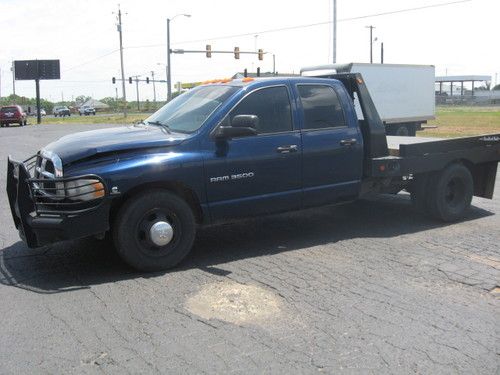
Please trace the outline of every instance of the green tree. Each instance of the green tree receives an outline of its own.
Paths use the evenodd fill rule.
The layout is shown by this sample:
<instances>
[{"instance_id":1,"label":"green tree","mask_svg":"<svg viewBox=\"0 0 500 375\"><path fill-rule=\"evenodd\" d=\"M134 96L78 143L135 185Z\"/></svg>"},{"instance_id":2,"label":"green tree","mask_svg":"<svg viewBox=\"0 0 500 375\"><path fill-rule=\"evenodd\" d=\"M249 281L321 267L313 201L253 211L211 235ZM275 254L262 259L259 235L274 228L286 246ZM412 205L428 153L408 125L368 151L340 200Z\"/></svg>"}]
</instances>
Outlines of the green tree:
<instances>
[{"instance_id":1,"label":"green tree","mask_svg":"<svg viewBox=\"0 0 500 375\"><path fill-rule=\"evenodd\" d=\"M80 95L75 98L75 104L77 105L81 105L90 99L92 98L90 96Z\"/></svg>"},{"instance_id":2,"label":"green tree","mask_svg":"<svg viewBox=\"0 0 500 375\"><path fill-rule=\"evenodd\" d=\"M118 100L117 102L116 98L110 97L106 97L99 100L100 101L108 105L109 105L110 109L111 109L114 111L119 110L117 109L122 108L122 104L121 100Z\"/></svg>"}]
</instances>

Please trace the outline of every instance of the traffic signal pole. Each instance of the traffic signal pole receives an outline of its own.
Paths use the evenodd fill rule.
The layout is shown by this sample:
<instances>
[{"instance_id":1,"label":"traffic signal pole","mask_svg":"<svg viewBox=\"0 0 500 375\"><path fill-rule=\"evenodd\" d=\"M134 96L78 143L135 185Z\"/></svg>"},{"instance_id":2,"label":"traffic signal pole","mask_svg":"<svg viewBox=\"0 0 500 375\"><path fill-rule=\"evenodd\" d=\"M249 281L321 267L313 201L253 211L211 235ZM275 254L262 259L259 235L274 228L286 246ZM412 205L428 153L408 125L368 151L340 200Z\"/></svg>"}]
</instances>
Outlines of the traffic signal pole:
<instances>
[{"instance_id":1,"label":"traffic signal pole","mask_svg":"<svg viewBox=\"0 0 500 375\"><path fill-rule=\"evenodd\" d=\"M136 76L135 78L136 84L136 90L137 106L137 110L140 111L140 107L139 92L139 81L138 77L140 76Z\"/></svg>"},{"instance_id":2,"label":"traffic signal pole","mask_svg":"<svg viewBox=\"0 0 500 375\"><path fill-rule=\"evenodd\" d=\"M207 48L206 50L195 50L175 49L170 52L177 54L200 53L207 54L207 57L210 57L209 54L234 54L236 59L239 59L239 55L243 54L258 55L259 60L263 60L263 55L268 52L264 52L261 48L257 52L253 51L240 51L239 49L231 50L212 50Z\"/></svg>"}]
</instances>

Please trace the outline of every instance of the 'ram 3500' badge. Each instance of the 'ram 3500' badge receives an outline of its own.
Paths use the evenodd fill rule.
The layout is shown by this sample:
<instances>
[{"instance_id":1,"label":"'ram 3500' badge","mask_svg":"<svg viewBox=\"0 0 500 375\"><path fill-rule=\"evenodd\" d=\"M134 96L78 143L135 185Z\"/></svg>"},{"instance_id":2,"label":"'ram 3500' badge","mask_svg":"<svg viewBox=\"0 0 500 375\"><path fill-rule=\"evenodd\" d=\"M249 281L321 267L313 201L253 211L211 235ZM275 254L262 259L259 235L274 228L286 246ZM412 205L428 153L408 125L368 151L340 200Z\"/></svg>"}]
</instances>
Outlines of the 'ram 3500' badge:
<instances>
[{"instance_id":1,"label":"'ram 3500' badge","mask_svg":"<svg viewBox=\"0 0 500 375\"><path fill-rule=\"evenodd\" d=\"M253 178L254 176L254 172L247 172L243 173L228 175L216 177L210 177L210 182L212 183L229 181L232 180L236 180L248 178Z\"/></svg>"}]
</instances>

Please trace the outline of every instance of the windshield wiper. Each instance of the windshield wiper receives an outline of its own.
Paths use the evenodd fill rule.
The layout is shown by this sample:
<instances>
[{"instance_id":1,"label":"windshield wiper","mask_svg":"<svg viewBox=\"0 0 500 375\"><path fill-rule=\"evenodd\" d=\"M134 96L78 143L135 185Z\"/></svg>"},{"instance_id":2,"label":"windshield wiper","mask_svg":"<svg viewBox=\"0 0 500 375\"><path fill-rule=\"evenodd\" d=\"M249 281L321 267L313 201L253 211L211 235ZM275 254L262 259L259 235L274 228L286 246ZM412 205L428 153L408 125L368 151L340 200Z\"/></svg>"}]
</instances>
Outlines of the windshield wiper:
<instances>
[{"instance_id":1,"label":"windshield wiper","mask_svg":"<svg viewBox=\"0 0 500 375\"><path fill-rule=\"evenodd\" d=\"M148 124L160 126L166 129L169 134L170 134L173 132L168 124L157 121L146 121L146 124ZM144 124L144 121L143 122Z\"/></svg>"}]
</instances>

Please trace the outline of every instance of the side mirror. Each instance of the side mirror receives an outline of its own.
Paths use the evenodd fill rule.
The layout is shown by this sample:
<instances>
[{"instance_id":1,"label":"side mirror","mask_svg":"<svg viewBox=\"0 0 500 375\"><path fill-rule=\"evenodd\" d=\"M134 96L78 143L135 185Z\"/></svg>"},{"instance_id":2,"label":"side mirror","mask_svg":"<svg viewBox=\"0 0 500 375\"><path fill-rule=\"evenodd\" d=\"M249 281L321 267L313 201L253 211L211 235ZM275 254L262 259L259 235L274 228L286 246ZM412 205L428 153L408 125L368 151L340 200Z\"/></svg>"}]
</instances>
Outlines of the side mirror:
<instances>
[{"instance_id":1,"label":"side mirror","mask_svg":"<svg viewBox=\"0 0 500 375\"><path fill-rule=\"evenodd\" d=\"M237 115L232 119L231 124L232 127L246 127L250 128L257 129L259 123L259 119L258 116L254 115Z\"/></svg>"},{"instance_id":2,"label":"side mirror","mask_svg":"<svg viewBox=\"0 0 500 375\"><path fill-rule=\"evenodd\" d=\"M229 139L237 137L241 137L257 135L256 126L257 128L259 120L257 115L236 115L231 122L231 126L219 126L215 134L215 138L222 139Z\"/></svg>"}]
</instances>

